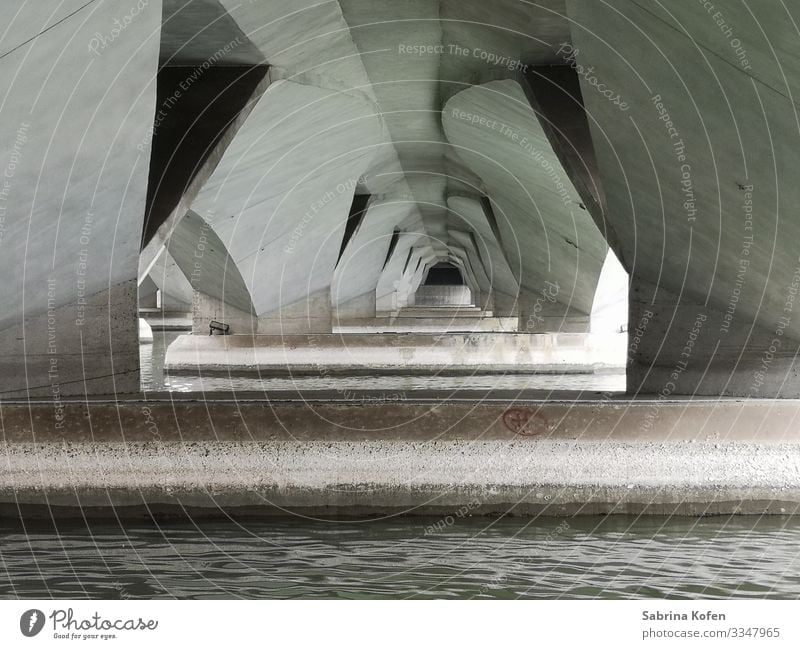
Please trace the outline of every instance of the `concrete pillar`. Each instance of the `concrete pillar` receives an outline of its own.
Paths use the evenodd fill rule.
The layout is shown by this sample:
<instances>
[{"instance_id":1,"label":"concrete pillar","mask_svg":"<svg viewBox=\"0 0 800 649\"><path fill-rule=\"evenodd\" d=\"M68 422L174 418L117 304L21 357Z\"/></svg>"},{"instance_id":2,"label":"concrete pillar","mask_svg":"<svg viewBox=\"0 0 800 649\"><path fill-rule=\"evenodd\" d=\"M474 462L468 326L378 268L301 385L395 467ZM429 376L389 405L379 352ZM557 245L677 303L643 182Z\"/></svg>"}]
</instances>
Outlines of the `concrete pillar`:
<instances>
[{"instance_id":1,"label":"concrete pillar","mask_svg":"<svg viewBox=\"0 0 800 649\"><path fill-rule=\"evenodd\" d=\"M654 394L664 398L674 395L792 398L800 397L798 357L800 343L787 331L787 319L778 319L769 330L746 318L730 318L726 312L712 308L698 300L682 299L661 288L656 291L654 286L642 280L633 280L630 294L627 387L631 394Z\"/></svg>"},{"instance_id":2,"label":"concrete pillar","mask_svg":"<svg viewBox=\"0 0 800 649\"><path fill-rule=\"evenodd\" d=\"M282 304L279 309L258 317L258 333L275 334L323 334L332 332L332 313L330 293L330 288L326 287L308 295L296 302L289 304Z\"/></svg>"},{"instance_id":3,"label":"concrete pillar","mask_svg":"<svg viewBox=\"0 0 800 649\"><path fill-rule=\"evenodd\" d=\"M139 390L139 371L137 283L138 257L144 217L160 43L161 1L154 0L138 11L117 35L109 32L124 11L117 3L90 3L74 11L75 2L45 9L41 3L14 3L19 8L7 16L12 21L2 43L0 74L4 86L0 129L0 222L3 226L0 241L0 390L4 396L44 396L53 398L55 418L59 417L62 395L130 393Z\"/></svg>"},{"instance_id":4,"label":"concrete pillar","mask_svg":"<svg viewBox=\"0 0 800 649\"><path fill-rule=\"evenodd\" d=\"M252 313L242 310L217 297L210 295L199 290L194 290L192 305L192 330L193 334L205 335L210 333L210 323L214 321L228 325L230 334L247 334L251 335L257 332L257 322Z\"/></svg>"},{"instance_id":5,"label":"concrete pillar","mask_svg":"<svg viewBox=\"0 0 800 649\"><path fill-rule=\"evenodd\" d=\"M602 3L567 0L573 44L563 44L559 57L579 74L607 210L605 216L619 240L614 250L631 275L628 388L631 392L670 395L789 397L800 395L800 382L794 360L800 335L796 306L800 277L797 242L800 237L800 221L795 216L800 198L800 185L795 181L800 142L795 103L799 80L776 65L773 44L797 38L793 24L777 14L729 3L724 9L726 21L736 26L736 38L726 38L701 3L676 3L669 20L638 3L618 0ZM759 41L747 41L748 62L743 64L736 51L747 33L761 34ZM703 65L697 65L699 51L708 53ZM631 80L631 61L634 65L640 83Z\"/></svg>"},{"instance_id":6,"label":"concrete pillar","mask_svg":"<svg viewBox=\"0 0 800 649\"><path fill-rule=\"evenodd\" d=\"M493 293L492 298L493 313L498 317L509 317L518 316L519 312L519 304L517 295L510 295L500 291L495 290Z\"/></svg>"},{"instance_id":7,"label":"concrete pillar","mask_svg":"<svg viewBox=\"0 0 800 649\"><path fill-rule=\"evenodd\" d=\"M561 286L557 282L545 281L538 292L523 290L518 297L519 331L529 333L588 333L590 329L590 315L565 303L570 297L563 295Z\"/></svg>"},{"instance_id":8,"label":"concrete pillar","mask_svg":"<svg viewBox=\"0 0 800 649\"><path fill-rule=\"evenodd\" d=\"M167 240L167 253L174 261L178 270L187 278L191 297L191 307L194 332L208 334L210 321L217 321L229 325L231 334L251 334L257 332L257 324L249 291L236 265L230 256L226 245L204 219L193 211L189 211L178 223Z\"/></svg>"}]
</instances>

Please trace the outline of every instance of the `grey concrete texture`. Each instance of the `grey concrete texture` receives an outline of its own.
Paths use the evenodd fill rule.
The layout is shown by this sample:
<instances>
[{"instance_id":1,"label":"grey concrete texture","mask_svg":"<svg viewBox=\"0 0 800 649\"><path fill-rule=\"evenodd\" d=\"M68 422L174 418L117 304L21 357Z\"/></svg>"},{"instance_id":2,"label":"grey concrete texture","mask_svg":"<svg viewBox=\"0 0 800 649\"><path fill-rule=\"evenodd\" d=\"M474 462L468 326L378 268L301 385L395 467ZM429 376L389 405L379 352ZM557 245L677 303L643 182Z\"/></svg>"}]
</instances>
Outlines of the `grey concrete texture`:
<instances>
[{"instance_id":1,"label":"grey concrete texture","mask_svg":"<svg viewBox=\"0 0 800 649\"><path fill-rule=\"evenodd\" d=\"M39 314L27 316L20 325L6 327L0 342L0 389L4 398L50 397L56 405L64 395L107 394L131 395L139 393L139 329L137 313L137 280L132 280L81 298L81 302L59 306ZM64 281L55 281L56 292Z\"/></svg>"},{"instance_id":2,"label":"grey concrete texture","mask_svg":"<svg viewBox=\"0 0 800 649\"><path fill-rule=\"evenodd\" d=\"M198 291L227 304L242 312L255 314L248 289L235 263L231 258L225 245L219 238L215 230L199 215L190 210L176 226L172 232L165 247L189 282L192 291Z\"/></svg>"},{"instance_id":3,"label":"grey concrete texture","mask_svg":"<svg viewBox=\"0 0 800 649\"><path fill-rule=\"evenodd\" d=\"M497 317L519 317L519 331L585 331L606 244L594 221L607 223L615 251L631 275L631 331L629 391L671 394L800 397L800 323L795 304L800 285L794 172L800 162L800 132L794 103L800 71L791 7L774 11L724 2L714 15L700 2L670 8L644 0L516 2L345 0L339 2L198 0L187 5L153 0L130 17L115 3L66 1L48 11L39 3L8 0L9 27L0 38L0 78L5 83L0 124L0 267L6 277L0 295L0 391L5 397L135 392L138 384L136 278L150 304L154 270L174 309L192 303L195 331L204 332L210 319L229 321L236 333L328 333L341 321L363 322L408 307L432 265L446 260L460 268L477 304ZM269 73L221 138L156 236L140 255L159 65L194 65L234 41L221 65L269 65ZM575 69L581 88L604 197L601 218L582 209L559 150L516 78L543 64ZM189 286L200 238L190 207L211 227L203 286ZM343 233L354 194L372 195L365 219L338 260ZM521 136L542 154L532 165ZM551 302L540 293L549 281L559 287ZM554 175L563 180L564 192L554 191ZM388 258L389 242L401 231Z\"/></svg>"},{"instance_id":4,"label":"grey concrete texture","mask_svg":"<svg viewBox=\"0 0 800 649\"><path fill-rule=\"evenodd\" d=\"M152 127L161 24L161 0L148 3L113 39L110 32L122 12L113 2L63 2L45 11L40 3L14 1L3 8L9 11L0 49L0 77L2 88L0 131L2 226L0 268L4 278L0 292L1 393L10 394L83 394L85 390L130 392L138 390L137 283L138 252L142 232L149 157L148 129Z\"/></svg>"},{"instance_id":5,"label":"grey concrete texture","mask_svg":"<svg viewBox=\"0 0 800 649\"><path fill-rule=\"evenodd\" d=\"M89 515L111 508L177 511L184 507L209 514L246 509L259 514L359 515L443 513L474 505L475 513L559 514L634 513L792 513L800 503L800 442L788 411L797 412L796 402L660 403L650 426L651 402L605 402L590 404L388 404L370 405L145 402L134 404L66 404L63 415L71 441L65 441L49 404L6 406L5 469L0 478L0 501L6 508L47 503L57 508L81 507Z\"/></svg>"},{"instance_id":6,"label":"grey concrete texture","mask_svg":"<svg viewBox=\"0 0 800 649\"><path fill-rule=\"evenodd\" d=\"M507 262L520 285L532 293L539 292L548 280L559 286L558 302L578 312L590 313L598 277L607 251L606 243L590 216L580 208L581 200L563 169L522 89L514 80L503 80L469 88L454 95L443 108L442 121L449 141L455 146L457 155L482 178L493 205Z\"/></svg>"},{"instance_id":7,"label":"grey concrete texture","mask_svg":"<svg viewBox=\"0 0 800 649\"><path fill-rule=\"evenodd\" d=\"M617 253L631 275L634 290L629 329L637 328L645 311L655 312L637 347L631 349L633 368L629 389L656 393L666 388L677 365L689 360L691 366L674 389L681 393L788 396L798 395L796 357L800 327L794 303L800 279L797 245L799 223L795 215L799 189L792 176L799 163L800 138L794 98L800 78L795 7L747 6L733 2L717 3L713 12L703 3L660 4L641 0L602 3L568 0L567 11L573 21L572 42L563 53L579 73L607 203L607 218L619 238ZM709 318L689 359L681 354L701 312ZM626 107L612 99L619 94Z\"/></svg>"},{"instance_id":8,"label":"grey concrete texture","mask_svg":"<svg viewBox=\"0 0 800 649\"><path fill-rule=\"evenodd\" d=\"M533 57L529 37L510 33L509 26L522 19L532 24L539 20L556 34L564 30L565 20L550 18L539 8L508 7L510 18L492 26L493 17L471 6L427 2L379 3L354 0L321 6L314 3L222 3L245 36L269 64L272 83L237 130L214 172L191 206L212 225L244 280L259 319L258 331L326 332L327 309L320 301L304 299L330 287L333 319L371 317L373 291L376 310L406 306L426 268L405 269L406 246L398 246L387 264L382 257L396 228L423 237L425 253L463 265L471 287L486 304L503 303L506 316L514 312L517 279L508 276L508 262L494 240L480 251L447 228L453 220L448 201L450 195L478 198L490 188L454 151L442 128L440 112L444 86L470 84L478 71L480 77L497 73L497 62L476 56L466 65L455 65L451 51L443 55L438 44L428 56L413 56L405 50L414 42L441 43L459 14L472 18L480 35L495 45L503 34L518 56ZM376 198L339 264L334 263L353 192L371 193ZM577 312L587 313L599 267L591 269L591 253L585 253L588 285L571 291ZM510 227L526 229L527 213L519 208ZM552 61L552 47L537 49L536 60ZM539 274L525 284L531 291L540 289ZM464 234L475 228L455 215ZM313 209L320 196L325 198L324 214ZM558 228L564 214L553 214L551 227ZM456 28L453 42L465 43L464 34ZM523 246L539 245L535 237L527 237ZM291 313L307 311L305 322ZM171 49L176 49L175 36L169 32ZM293 46L301 39L308 47Z\"/></svg>"},{"instance_id":9,"label":"grey concrete texture","mask_svg":"<svg viewBox=\"0 0 800 649\"><path fill-rule=\"evenodd\" d=\"M371 200L361 223L336 265L331 286L331 300L336 321L357 317L375 317L377 287L381 276L389 262L387 258L395 227L401 226L413 229L416 224L421 225L414 202L379 198ZM401 255L405 247L399 249L399 238L395 248L395 255ZM398 278L401 271L395 270L394 280ZM371 296L371 299L364 300L364 296Z\"/></svg>"},{"instance_id":10,"label":"grey concrete texture","mask_svg":"<svg viewBox=\"0 0 800 649\"><path fill-rule=\"evenodd\" d=\"M257 315L275 319L284 306L294 304L321 290L329 291L345 223L356 187L380 143L381 129L374 107L363 94L347 95L290 81L278 81L270 86L231 142L213 174L193 202L192 208L212 226L249 290L249 296Z\"/></svg>"},{"instance_id":11,"label":"grey concrete texture","mask_svg":"<svg viewBox=\"0 0 800 649\"><path fill-rule=\"evenodd\" d=\"M139 279L139 302L140 308L146 306L156 306L152 304L145 304L142 298L154 288L160 289L161 293L162 306L171 310L187 312L191 310L193 298L193 290L192 285L187 277L165 247L161 247L158 256L147 274Z\"/></svg>"},{"instance_id":12,"label":"grey concrete texture","mask_svg":"<svg viewBox=\"0 0 800 649\"><path fill-rule=\"evenodd\" d=\"M651 285L636 282L632 287L629 304L629 320L632 324L628 344L629 364L627 374L628 392L632 394L685 394L710 396L723 395L750 398L796 398L800 396L800 365L798 361L799 345L783 333L786 320L782 320L776 329L769 331L759 326L726 320L726 314L706 305L686 299L681 300L661 289L657 301L652 301L653 289Z\"/></svg>"},{"instance_id":13,"label":"grey concrete texture","mask_svg":"<svg viewBox=\"0 0 800 649\"><path fill-rule=\"evenodd\" d=\"M480 510L472 513L654 513L789 513L800 507L800 448L796 446L650 444L516 443L430 443L423 448L404 442L352 443L338 441L319 443L188 443L148 445L132 444L116 445L14 446L5 453L9 466L0 479L0 499L6 503L40 504L46 498L51 505L81 507L146 505L230 509L255 506L266 513L401 514L449 512L477 503ZM601 475L596 470L598 464L606 468Z\"/></svg>"},{"instance_id":14,"label":"grey concrete texture","mask_svg":"<svg viewBox=\"0 0 800 649\"><path fill-rule=\"evenodd\" d=\"M277 397L272 403L242 395L238 398L194 395L149 395L147 401L82 401L66 399L57 410L49 400L3 404L4 437L9 444L28 443L61 444L67 435L72 443L106 442L191 441L334 441L401 440L423 442L431 440L515 440L532 438L568 441L630 443L734 443L767 445L796 444L800 401L792 400L695 400L687 398L630 400L618 395L600 395L569 400L563 398L514 400L513 395L497 402L449 399L428 401L409 393L390 403L385 400L340 397L339 402L317 400L309 393L288 401Z\"/></svg>"}]
</instances>

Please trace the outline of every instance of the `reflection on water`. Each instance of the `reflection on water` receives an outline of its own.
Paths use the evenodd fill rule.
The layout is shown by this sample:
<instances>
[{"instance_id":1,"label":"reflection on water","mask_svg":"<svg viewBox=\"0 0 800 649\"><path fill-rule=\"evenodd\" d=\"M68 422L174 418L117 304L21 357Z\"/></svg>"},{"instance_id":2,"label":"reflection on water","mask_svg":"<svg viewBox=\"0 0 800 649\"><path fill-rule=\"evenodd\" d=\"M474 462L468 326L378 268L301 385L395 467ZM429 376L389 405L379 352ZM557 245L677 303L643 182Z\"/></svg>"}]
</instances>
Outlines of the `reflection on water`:
<instances>
[{"instance_id":1,"label":"reflection on water","mask_svg":"<svg viewBox=\"0 0 800 649\"><path fill-rule=\"evenodd\" d=\"M786 517L680 518L587 517L571 519L457 519L451 526L432 519L410 518L363 522L319 522L304 520L178 523L163 527L141 524L121 528L117 525L59 526L57 535L52 528L0 528L0 596L8 598L135 598L139 597L222 598L409 598L432 597L461 598L685 598L770 597L793 598L800 596L799 519Z\"/></svg>"},{"instance_id":2,"label":"reflection on water","mask_svg":"<svg viewBox=\"0 0 800 649\"><path fill-rule=\"evenodd\" d=\"M501 375L419 376L394 375L265 377L243 376L192 376L180 375L164 376L164 359L167 347L181 332L154 332L154 343L140 345L141 375L142 388L146 391L194 392L237 391L293 391L336 390L340 392L364 390L408 393L416 391L435 390L445 391L462 389L523 391L528 390L560 390L621 392L625 390L625 373L572 374L556 375L550 374L528 375L515 374Z\"/></svg>"}]
</instances>

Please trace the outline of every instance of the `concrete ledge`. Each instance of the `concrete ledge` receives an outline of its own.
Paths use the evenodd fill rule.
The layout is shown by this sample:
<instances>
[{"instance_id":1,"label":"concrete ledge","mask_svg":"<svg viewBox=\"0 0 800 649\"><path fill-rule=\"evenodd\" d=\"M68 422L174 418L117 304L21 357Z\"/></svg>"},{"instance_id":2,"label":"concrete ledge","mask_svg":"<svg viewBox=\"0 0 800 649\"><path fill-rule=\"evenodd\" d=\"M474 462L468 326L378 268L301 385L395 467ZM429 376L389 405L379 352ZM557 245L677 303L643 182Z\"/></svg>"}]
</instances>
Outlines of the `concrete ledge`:
<instances>
[{"instance_id":1,"label":"concrete ledge","mask_svg":"<svg viewBox=\"0 0 800 649\"><path fill-rule=\"evenodd\" d=\"M390 514L452 514L466 507L474 514L566 515L608 513L700 514L793 514L800 504L800 436L789 413L798 413L798 402L618 402L583 402L556 404L410 404L374 405L169 402L143 403L65 403L57 413L52 404L4 404L3 470L0 474L0 513L37 511L47 516L81 512L85 515L199 512L211 516L233 511L258 515L371 516Z\"/></svg>"},{"instance_id":2,"label":"concrete ledge","mask_svg":"<svg viewBox=\"0 0 800 649\"><path fill-rule=\"evenodd\" d=\"M192 327L192 313L176 313L162 312L161 310L153 311L148 311L140 309L139 312L140 317L147 321L153 331L191 331Z\"/></svg>"},{"instance_id":3,"label":"concrete ledge","mask_svg":"<svg viewBox=\"0 0 800 649\"><path fill-rule=\"evenodd\" d=\"M364 334L387 333L463 333L498 332L517 333L519 326L519 319L515 317L469 317L459 316L451 318L441 318L403 317L380 319L376 319L369 323L345 323L335 324L332 328L334 334Z\"/></svg>"},{"instance_id":4,"label":"concrete ledge","mask_svg":"<svg viewBox=\"0 0 800 649\"><path fill-rule=\"evenodd\" d=\"M621 345L618 350L610 347L607 337L595 337L585 334L530 334L488 333L431 335L415 334L345 334L273 336L269 335L243 336L180 336L168 348L164 366L170 372L185 371L190 372L207 371L317 374L321 371L343 373L365 372L441 373L454 372L511 373L590 371L594 368L615 367L615 361L624 360L624 336L618 341Z\"/></svg>"},{"instance_id":5,"label":"concrete ledge","mask_svg":"<svg viewBox=\"0 0 800 649\"><path fill-rule=\"evenodd\" d=\"M486 513L611 513L616 511L628 513L787 513L800 505L800 446L794 445L580 442L542 440L533 442L451 441L422 444L402 441L324 442L226 442L15 445L4 448L6 466L0 478L0 502L85 507L152 505L222 509L244 507L263 509L263 513L408 514L454 512L463 506Z\"/></svg>"}]
</instances>

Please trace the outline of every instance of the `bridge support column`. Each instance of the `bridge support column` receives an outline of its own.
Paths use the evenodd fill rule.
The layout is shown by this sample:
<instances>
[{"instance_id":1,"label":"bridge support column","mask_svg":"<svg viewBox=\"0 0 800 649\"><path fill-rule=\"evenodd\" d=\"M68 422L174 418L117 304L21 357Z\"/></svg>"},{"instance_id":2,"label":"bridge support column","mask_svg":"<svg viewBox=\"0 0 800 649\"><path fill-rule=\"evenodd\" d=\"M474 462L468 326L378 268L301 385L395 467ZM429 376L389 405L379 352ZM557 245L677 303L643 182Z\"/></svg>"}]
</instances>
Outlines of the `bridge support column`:
<instances>
[{"instance_id":1,"label":"bridge support column","mask_svg":"<svg viewBox=\"0 0 800 649\"><path fill-rule=\"evenodd\" d=\"M683 301L672 294L641 281L633 281L630 294L627 384L629 394L657 394L664 398L674 395L780 398L800 398L800 365L797 360L800 344L785 334L786 322L778 319L770 329L754 325L752 319L710 308L698 301Z\"/></svg>"},{"instance_id":2,"label":"bridge support column","mask_svg":"<svg viewBox=\"0 0 800 649\"><path fill-rule=\"evenodd\" d=\"M520 323L520 332L533 333L588 333L590 329L590 316L559 301L561 297L558 284L553 282L546 282L539 292L533 293L526 291L521 292L518 303Z\"/></svg>"},{"instance_id":3,"label":"bridge support column","mask_svg":"<svg viewBox=\"0 0 800 649\"><path fill-rule=\"evenodd\" d=\"M192 307L192 331L196 334L210 334L210 322L215 321L228 325L230 334L255 334L257 330L257 322L255 317L250 313L237 308L216 297L200 291L195 290L193 294Z\"/></svg>"},{"instance_id":4,"label":"bridge support column","mask_svg":"<svg viewBox=\"0 0 800 649\"><path fill-rule=\"evenodd\" d=\"M0 221L4 225L0 239L0 391L4 398L37 396L52 399L54 416L63 425L61 397L133 393L139 391L139 360L137 302L138 256L144 217L160 43L161 1L154 0L101 52L91 45L97 34L106 33L122 10L117 3L93 3L68 14L63 6L54 7L52 16L42 3L14 3L13 27L4 38L0 69L4 96L0 126Z\"/></svg>"},{"instance_id":5,"label":"bridge support column","mask_svg":"<svg viewBox=\"0 0 800 649\"><path fill-rule=\"evenodd\" d=\"M332 332L332 311L330 295L330 287L326 287L309 295L304 299L288 305L282 306L277 310L258 317L258 332L264 334L323 334Z\"/></svg>"}]
</instances>

